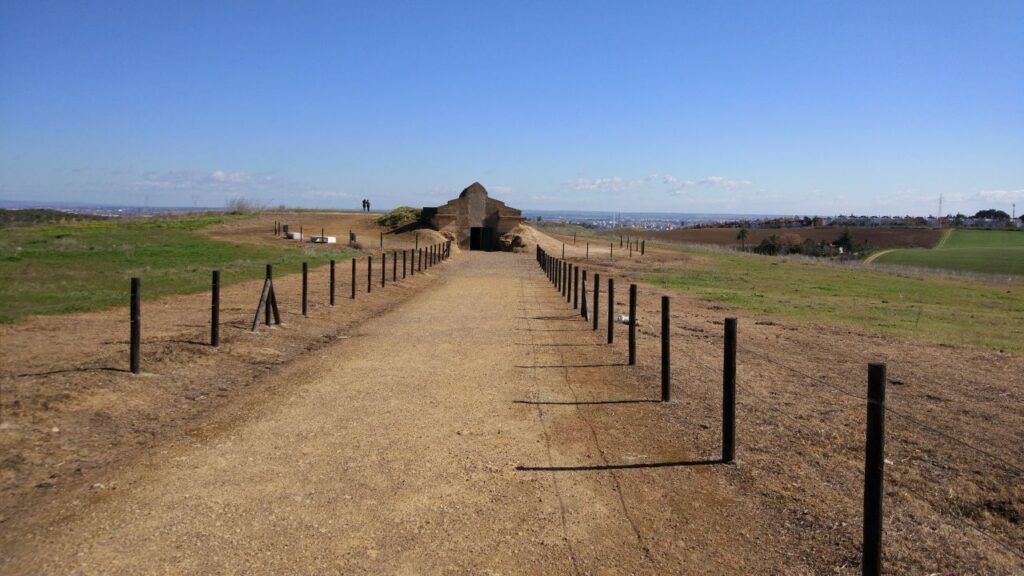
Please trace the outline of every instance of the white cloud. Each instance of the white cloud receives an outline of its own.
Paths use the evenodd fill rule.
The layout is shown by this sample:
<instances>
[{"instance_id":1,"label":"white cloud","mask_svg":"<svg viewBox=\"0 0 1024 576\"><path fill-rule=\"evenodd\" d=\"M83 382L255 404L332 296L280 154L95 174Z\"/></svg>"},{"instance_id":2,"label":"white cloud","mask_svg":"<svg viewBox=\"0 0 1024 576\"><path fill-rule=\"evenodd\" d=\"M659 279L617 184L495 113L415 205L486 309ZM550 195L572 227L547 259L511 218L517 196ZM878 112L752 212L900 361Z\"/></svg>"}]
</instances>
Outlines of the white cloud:
<instances>
[{"instance_id":1,"label":"white cloud","mask_svg":"<svg viewBox=\"0 0 1024 576\"><path fill-rule=\"evenodd\" d=\"M752 185L752 181L736 179L722 176L708 176L698 180L677 180L675 185L668 192L676 195L682 194L684 190L692 188L723 188L727 190L734 190Z\"/></svg>"},{"instance_id":2,"label":"white cloud","mask_svg":"<svg viewBox=\"0 0 1024 576\"><path fill-rule=\"evenodd\" d=\"M1005 203L1020 202L1024 201L1024 188L1013 190L1004 190L1000 189L994 190L983 190L978 192L976 196L980 200L998 203Z\"/></svg>"},{"instance_id":3,"label":"white cloud","mask_svg":"<svg viewBox=\"0 0 1024 576\"><path fill-rule=\"evenodd\" d=\"M614 192L624 190L635 186L635 182L631 182L627 181L621 177L616 176L612 177L590 178L578 178L569 183L571 188L578 191L593 191Z\"/></svg>"},{"instance_id":4,"label":"white cloud","mask_svg":"<svg viewBox=\"0 0 1024 576\"><path fill-rule=\"evenodd\" d=\"M205 172L190 170L152 171L145 172L129 186L138 190L147 191L180 191L203 192L239 192L263 189L274 183L274 177L269 173L252 174L240 171L232 172L217 169L211 172Z\"/></svg>"}]
</instances>

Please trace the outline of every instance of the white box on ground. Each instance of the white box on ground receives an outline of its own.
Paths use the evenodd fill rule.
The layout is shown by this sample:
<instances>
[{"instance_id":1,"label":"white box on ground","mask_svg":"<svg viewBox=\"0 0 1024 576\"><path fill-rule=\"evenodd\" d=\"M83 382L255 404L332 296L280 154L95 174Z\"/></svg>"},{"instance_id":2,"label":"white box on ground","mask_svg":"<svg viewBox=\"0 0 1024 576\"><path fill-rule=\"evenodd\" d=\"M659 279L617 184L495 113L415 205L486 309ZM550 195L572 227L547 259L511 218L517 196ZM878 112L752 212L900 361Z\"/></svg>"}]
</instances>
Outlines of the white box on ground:
<instances>
[{"instance_id":1,"label":"white box on ground","mask_svg":"<svg viewBox=\"0 0 1024 576\"><path fill-rule=\"evenodd\" d=\"M302 234L298 232L290 232L287 234L287 238L293 240L301 240L302 238Z\"/></svg>"},{"instance_id":2,"label":"white box on ground","mask_svg":"<svg viewBox=\"0 0 1024 576\"><path fill-rule=\"evenodd\" d=\"M336 236L311 236L309 240L313 243L320 243L333 244L337 242Z\"/></svg>"}]
</instances>

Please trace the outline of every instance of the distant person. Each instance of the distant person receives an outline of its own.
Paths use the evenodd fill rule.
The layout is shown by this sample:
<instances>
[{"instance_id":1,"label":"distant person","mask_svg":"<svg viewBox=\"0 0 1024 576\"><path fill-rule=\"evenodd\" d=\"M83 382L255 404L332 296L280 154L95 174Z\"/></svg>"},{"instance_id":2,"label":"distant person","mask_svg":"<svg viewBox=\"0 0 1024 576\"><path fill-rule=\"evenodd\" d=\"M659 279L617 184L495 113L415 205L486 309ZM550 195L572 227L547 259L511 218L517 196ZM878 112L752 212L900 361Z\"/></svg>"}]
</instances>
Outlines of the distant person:
<instances>
[{"instance_id":1,"label":"distant person","mask_svg":"<svg viewBox=\"0 0 1024 576\"><path fill-rule=\"evenodd\" d=\"M370 212L371 208L371 204L369 200L366 200L366 211L369 212Z\"/></svg>"},{"instance_id":2,"label":"distant person","mask_svg":"<svg viewBox=\"0 0 1024 576\"><path fill-rule=\"evenodd\" d=\"M364 198L361 202L362 207L362 211L367 211L367 200L365 199Z\"/></svg>"}]
</instances>

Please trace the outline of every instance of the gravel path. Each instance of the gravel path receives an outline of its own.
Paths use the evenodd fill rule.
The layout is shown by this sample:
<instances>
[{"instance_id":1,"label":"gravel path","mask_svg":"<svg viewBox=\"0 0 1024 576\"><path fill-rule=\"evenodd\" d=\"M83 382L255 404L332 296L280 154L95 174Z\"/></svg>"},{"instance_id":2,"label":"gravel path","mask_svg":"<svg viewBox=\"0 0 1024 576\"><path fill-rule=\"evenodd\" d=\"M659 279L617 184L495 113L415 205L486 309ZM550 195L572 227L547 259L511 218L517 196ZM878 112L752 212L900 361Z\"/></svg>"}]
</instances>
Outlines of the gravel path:
<instances>
[{"instance_id":1,"label":"gravel path","mask_svg":"<svg viewBox=\"0 0 1024 576\"><path fill-rule=\"evenodd\" d=\"M62 519L9 538L0 560L0 572L14 574L69 573L92 574L361 574L365 573L660 574L767 573L782 569L762 543L771 537L714 466L693 460L672 434L672 422L654 398L654 386L639 386L622 365L621 343L608 347L552 290L530 256L468 253L451 262L452 270L436 285L367 323L356 333L286 371L290 393L253 402L192 443L157 453ZM681 465L644 468L631 465L673 461Z\"/></svg>"}]
</instances>

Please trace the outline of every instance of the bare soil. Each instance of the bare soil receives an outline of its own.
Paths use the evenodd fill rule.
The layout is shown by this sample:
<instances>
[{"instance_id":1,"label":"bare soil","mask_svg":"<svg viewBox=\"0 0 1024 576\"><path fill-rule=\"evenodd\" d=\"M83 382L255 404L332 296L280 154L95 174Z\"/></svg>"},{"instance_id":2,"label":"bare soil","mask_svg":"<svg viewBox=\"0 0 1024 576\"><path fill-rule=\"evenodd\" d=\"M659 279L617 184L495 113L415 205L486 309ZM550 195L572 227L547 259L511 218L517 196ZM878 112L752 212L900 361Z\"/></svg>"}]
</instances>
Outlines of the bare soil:
<instances>
[{"instance_id":1,"label":"bare soil","mask_svg":"<svg viewBox=\"0 0 1024 576\"><path fill-rule=\"evenodd\" d=\"M1024 568L1024 387L1024 358L1011 354L931 344L849 328L763 318L639 283L640 378L658 383L661 295L672 296L673 379L681 402L688 406L679 431L691 444L712 451L720 442L719 422L724 317L740 318L738 426L740 464L723 470L732 482L739 483L771 513L780 537L793 543L788 552L814 568L814 573L854 573L859 565L867 376L868 362L888 363L886 443L885 567L893 573L1019 574ZM653 270L685 273L688 260L701 256L649 247L645 256L628 257L616 245L611 259L608 247L591 246L588 260L585 245L571 246L571 238L542 237L541 246L559 256L564 246L567 257L594 273L616 278L617 313L626 313L629 281Z\"/></svg>"},{"instance_id":2,"label":"bare soil","mask_svg":"<svg viewBox=\"0 0 1024 576\"><path fill-rule=\"evenodd\" d=\"M885 562L887 573L1019 574L1024 568L1024 490L1018 465L1024 460L1023 359L1015 355L939 346L834 327L761 319L673 293L673 402L658 404L660 290L640 284L638 366L625 366L625 327L618 324L615 344L605 344L606 292L596 333L548 283L530 255L464 253L423 275L366 295L328 310L323 288L307 319L297 315L298 278L277 279L286 325L247 333L259 283L231 287L223 349L205 347L207 296L174 297L145 305L144 376L119 372L127 363L125 310L30 320L2 328L3 485L0 530L0 573L299 573L858 574L866 362L882 360L889 364ZM740 316L738 462L718 465L722 318ZM645 257L609 259L570 245L566 255L617 284L614 313L626 313L629 278L653 267L679 266L688 255L650 249ZM533 237L553 253L562 243L538 233Z\"/></svg>"},{"instance_id":3,"label":"bare soil","mask_svg":"<svg viewBox=\"0 0 1024 576\"><path fill-rule=\"evenodd\" d=\"M356 212L327 212L284 211L263 213L256 217L238 220L204 229L202 233L215 239L244 244L279 244L283 242L295 242L274 235L274 222L290 225L290 231L303 232L306 237L323 233L329 236L336 236L338 244L332 245L303 243L309 250L340 250L349 246L371 252L388 251L424 247L447 240L443 235L429 228L386 230L375 223L380 214ZM355 244L349 244L349 231L357 235Z\"/></svg>"}]
</instances>

